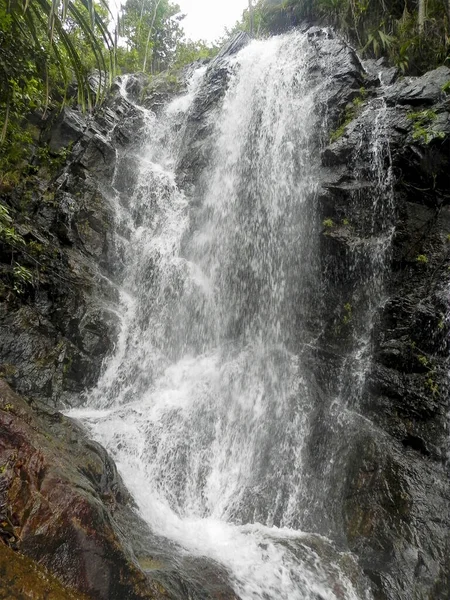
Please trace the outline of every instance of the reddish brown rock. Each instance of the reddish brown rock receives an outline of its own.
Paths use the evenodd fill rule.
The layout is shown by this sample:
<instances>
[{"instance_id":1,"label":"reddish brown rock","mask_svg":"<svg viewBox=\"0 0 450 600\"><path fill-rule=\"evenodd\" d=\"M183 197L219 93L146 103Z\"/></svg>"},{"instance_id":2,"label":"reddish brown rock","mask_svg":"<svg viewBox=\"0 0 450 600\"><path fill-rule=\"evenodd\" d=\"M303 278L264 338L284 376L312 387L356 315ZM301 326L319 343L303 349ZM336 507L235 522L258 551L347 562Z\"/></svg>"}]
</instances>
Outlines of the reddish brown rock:
<instances>
[{"instance_id":1,"label":"reddish brown rock","mask_svg":"<svg viewBox=\"0 0 450 600\"><path fill-rule=\"evenodd\" d=\"M150 580L138 566L123 539L114 515L121 511L131 510L129 498L113 463L100 446L88 440L79 426L59 413L50 413L29 405L0 380L0 538L4 545L25 555L56 576L63 585L96 600L136 600L166 598L167 594L161 585ZM48 598L38 594L35 598Z\"/></svg>"}]
</instances>

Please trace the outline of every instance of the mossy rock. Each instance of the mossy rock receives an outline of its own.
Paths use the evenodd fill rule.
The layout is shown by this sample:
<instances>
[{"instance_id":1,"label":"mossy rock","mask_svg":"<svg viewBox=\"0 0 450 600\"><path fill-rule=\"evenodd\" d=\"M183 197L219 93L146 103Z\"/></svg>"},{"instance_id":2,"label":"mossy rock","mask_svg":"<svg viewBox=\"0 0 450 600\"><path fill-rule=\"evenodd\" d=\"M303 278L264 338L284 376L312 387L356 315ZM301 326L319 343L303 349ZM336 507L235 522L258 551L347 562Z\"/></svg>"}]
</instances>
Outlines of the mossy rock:
<instances>
[{"instance_id":1,"label":"mossy rock","mask_svg":"<svg viewBox=\"0 0 450 600\"><path fill-rule=\"evenodd\" d=\"M88 597L65 586L45 569L34 561L14 551L0 542L0 600L88 600Z\"/></svg>"}]
</instances>

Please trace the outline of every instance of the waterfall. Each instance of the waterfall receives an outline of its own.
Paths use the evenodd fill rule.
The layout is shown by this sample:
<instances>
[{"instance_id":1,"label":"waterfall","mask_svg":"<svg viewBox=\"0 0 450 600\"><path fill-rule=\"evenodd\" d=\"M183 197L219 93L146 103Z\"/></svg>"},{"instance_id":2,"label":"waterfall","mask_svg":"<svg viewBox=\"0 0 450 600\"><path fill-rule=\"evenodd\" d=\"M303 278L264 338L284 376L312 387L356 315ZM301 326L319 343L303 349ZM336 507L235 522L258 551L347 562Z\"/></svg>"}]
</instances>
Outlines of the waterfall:
<instances>
[{"instance_id":1,"label":"waterfall","mask_svg":"<svg viewBox=\"0 0 450 600\"><path fill-rule=\"evenodd\" d=\"M314 323L314 310L322 301L319 258L320 222L316 204L321 178L321 157L325 131L319 101L331 83L327 77L318 77L310 67L315 52L306 35L298 32L264 41L254 41L227 60L229 79L226 94L208 120L206 165L199 170L192 185L179 185L183 149L189 141L188 121L207 77L204 66L193 74L187 93L169 103L158 116L141 108L146 121L144 141L120 162L115 176L117 247L122 260L121 305L122 328L114 355L109 358L97 387L90 393L83 408L71 411L111 453L145 520L156 534L175 541L191 555L207 557L225 566L235 592L242 600L367 599L372 597L363 577L348 574L356 569L353 556L341 550L320 551L321 545L333 546L326 538L301 531L309 525L309 486L314 474L308 473L307 448L313 419L323 396L299 348L313 344L321 332ZM321 65L331 73L334 65Z\"/></svg>"}]
</instances>

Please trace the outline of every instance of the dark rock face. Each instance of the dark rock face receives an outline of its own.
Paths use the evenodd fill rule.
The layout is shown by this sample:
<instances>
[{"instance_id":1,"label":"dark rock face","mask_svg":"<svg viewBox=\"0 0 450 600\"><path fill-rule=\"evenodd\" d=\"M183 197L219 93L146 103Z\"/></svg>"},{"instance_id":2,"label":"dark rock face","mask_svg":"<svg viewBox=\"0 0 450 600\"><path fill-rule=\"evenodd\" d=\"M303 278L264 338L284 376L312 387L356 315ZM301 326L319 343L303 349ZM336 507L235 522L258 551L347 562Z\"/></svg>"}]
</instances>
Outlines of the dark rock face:
<instances>
[{"instance_id":1,"label":"dark rock face","mask_svg":"<svg viewBox=\"0 0 450 600\"><path fill-rule=\"evenodd\" d=\"M24 241L12 247L1 243L1 262L6 284L1 288L0 309L0 373L19 391L57 406L79 401L79 394L97 381L103 358L112 348L119 326L114 310L118 295L113 282L117 261L114 257L113 212L109 198L109 189L116 162L116 148L127 144L140 124L136 109L116 92L93 119L67 107L44 131L43 139L48 142L48 157L32 167L35 171L10 193L2 195L2 201L8 207L16 229ZM18 282L12 267L14 263L26 267L33 274L32 281Z\"/></svg>"},{"instance_id":2,"label":"dark rock face","mask_svg":"<svg viewBox=\"0 0 450 600\"><path fill-rule=\"evenodd\" d=\"M449 100L442 87L450 80L450 69L442 67L419 78L398 82L371 92L372 97L346 127L342 136L323 151L323 163L329 169L321 201L322 218L331 224L323 230L322 259L324 273L334 278L327 288L329 314L336 303L348 302L352 309L348 348L342 352L342 330L337 336L331 319L324 340L343 361L351 359L352 340L363 334L364 326L358 319L367 318L367 302L361 293L368 250L389 234L389 222L393 228L384 259L386 267L379 282L378 301L372 310L372 324L368 333L370 356L362 390L348 407L364 418L350 422L346 435L343 466L346 476L341 489L342 525L347 541L373 581L375 598L386 599L427 598L438 600L448 598L450 523L450 488L447 470L448 432L449 246L450 133ZM383 157L387 174L392 170L390 215L375 206L376 186L370 175L370 155L360 140L376 125L378 136L389 150ZM332 387L331 383L322 375L323 384ZM359 159L363 167L354 169ZM374 141L369 139L366 148Z\"/></svg>"},{"instance_id":3,"label":"dark rock face","mask_svg":"<svg viewBox=\"0 0 450 600\"><path fill-rule=\"evenodd\" d=\"M250 42L250 38L246 33L238 32L220 52L208 68L201 86L197 94L188 118L178 165L178 174L180 183L184 187L198 183L198 177L209 161L211 148L209 139L213 130L214 114L225 94L232 69L230 58Z\"/></svg>"}]
</instances>

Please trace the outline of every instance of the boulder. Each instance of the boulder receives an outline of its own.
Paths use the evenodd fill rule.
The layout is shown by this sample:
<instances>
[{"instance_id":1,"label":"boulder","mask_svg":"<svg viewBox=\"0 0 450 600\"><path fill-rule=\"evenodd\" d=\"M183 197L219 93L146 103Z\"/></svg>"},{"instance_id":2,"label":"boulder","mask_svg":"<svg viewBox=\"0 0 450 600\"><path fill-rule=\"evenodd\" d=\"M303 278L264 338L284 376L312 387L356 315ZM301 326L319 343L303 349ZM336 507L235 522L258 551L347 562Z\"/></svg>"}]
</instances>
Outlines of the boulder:
<instances>
[{"instance_id":1,"label":"boulder","mask_svg":"<svg viewBox=\"0 0 450 600\"><path fill-rule=\"evenodd\" d=\"M1 488L0 498L1 516L1 538L10 548L25 555L55 575L63 585L97 600L121 600L125 597L131 600L164 598L165 594L145 576L123 539L123 535L115 521L116 512L133 510L130 498L121 481L114 464L99 445L88 440L83 430L72 421L57 413L31 407L4 382L0 380L0 428L3 433L0 442Z\"/></svg>"}]
</instances>

